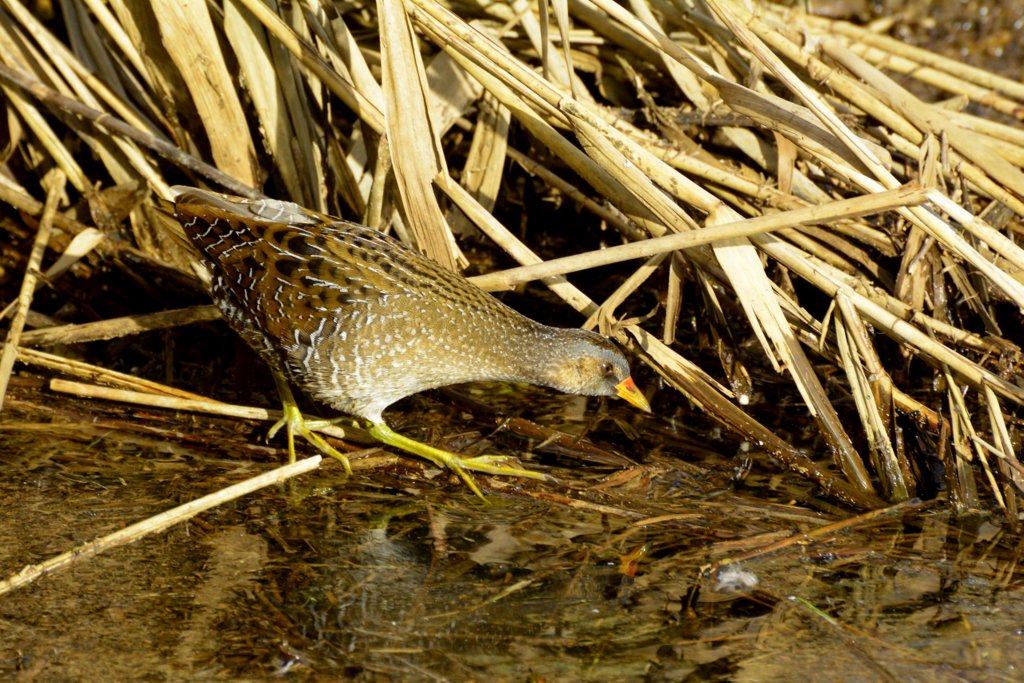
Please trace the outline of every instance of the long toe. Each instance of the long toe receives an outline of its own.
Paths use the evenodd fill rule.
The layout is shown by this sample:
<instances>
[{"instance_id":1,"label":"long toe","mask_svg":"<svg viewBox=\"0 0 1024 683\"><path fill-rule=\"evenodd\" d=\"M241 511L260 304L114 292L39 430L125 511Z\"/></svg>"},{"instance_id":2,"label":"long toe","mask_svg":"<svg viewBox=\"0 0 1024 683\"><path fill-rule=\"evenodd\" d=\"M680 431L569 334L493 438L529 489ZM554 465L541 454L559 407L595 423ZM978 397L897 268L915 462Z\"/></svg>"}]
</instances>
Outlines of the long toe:
<instances>
[{"instance_id":1,"label":"long toe","mask_svg":"<svg viewBox=\"0 0 1024 683\"><path fill-rule=\"evenodd\" d=\"M553 482L558 481L553 477L546 474L517 467L503 465L499 463L516 460L509 456L485 455L474 457L463 457L452 455L458 460L461 467L467 470L492 474L526 478Z\"/></svg>"},{"instance_id":2,"label":"long toe","mask_svg":"<svg viewBox=\"0 0 1024 683\"><path fill-rule=\"evenodd\" d=\"M304 438L320 452L333 458L341 462L347 474L352 475L352 470L349 459L344 455L328 444L324 438L307 427L309 423L303 422L301 428L297 429L296 433Z\"/></svg>"},{"instance_id":3,"label":"long toe","mask_svg":"<svg viewBox=\"0 0 1024 683\"><path fill-rule=\"evenodd\" d=\"M332 426L336 426L343 422L350 422L354 423L354 419L350 417L340 416L340 417L329 419L314 419L316 420L305 419L304 423L307 428L311 430L319 430L325 427Z\"/></svg>"}]
</instances>

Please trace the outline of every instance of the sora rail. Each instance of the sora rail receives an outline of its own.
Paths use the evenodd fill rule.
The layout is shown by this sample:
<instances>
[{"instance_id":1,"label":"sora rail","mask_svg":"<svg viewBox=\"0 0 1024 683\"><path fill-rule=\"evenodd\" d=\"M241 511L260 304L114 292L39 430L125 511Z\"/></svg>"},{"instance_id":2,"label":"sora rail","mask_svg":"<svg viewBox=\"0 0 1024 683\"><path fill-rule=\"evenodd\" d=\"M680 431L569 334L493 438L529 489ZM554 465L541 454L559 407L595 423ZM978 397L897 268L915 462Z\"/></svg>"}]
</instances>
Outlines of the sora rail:
<instances>
[{"instance_id":1,"label":"sora rail","mask_svg":"<svg viewBox=\"0 0 1024 683\"><path fill-rule=\"evenodd\" d=\"M487 380L527 382L581 395L617 395L648 412L649 404L633 383L624 354L604 336L585 330L548 327L521 315L463 278L376 230L311 212L293 203L270 200L249 200L181 186L175 188L175 215L190 239L205 254L212 277L212 296L230 326L262 357L272 370L284 403L284 417L271 431L287 426L290 458L294 459L294 434L299 434L325 453L337 458L350 470L347 459L312 431L298 410L288 385L292 383L320 402L369 422L369 433L382 442L420 456L456 471L477 495L481 493L467 470L532 478L546 478L536 472L500 465L501 457L464 458L398 434L385 425L381 411L399 399L424 390L459 383Z\"/></svg>"}]
</instances>

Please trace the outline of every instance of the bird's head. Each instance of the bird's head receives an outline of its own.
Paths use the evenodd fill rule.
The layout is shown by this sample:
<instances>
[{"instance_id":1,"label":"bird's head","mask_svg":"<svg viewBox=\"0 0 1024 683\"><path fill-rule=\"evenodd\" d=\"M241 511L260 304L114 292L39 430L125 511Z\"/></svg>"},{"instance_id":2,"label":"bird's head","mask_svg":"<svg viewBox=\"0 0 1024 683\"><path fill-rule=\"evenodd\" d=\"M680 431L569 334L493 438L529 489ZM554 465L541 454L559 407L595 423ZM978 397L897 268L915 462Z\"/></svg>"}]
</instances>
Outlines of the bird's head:
<instances>
[{"instance_id":1,"label":"bird's head","mask_svg":"<svg viewBox=\"0 0 1024 683\"><path fill-rule=\"evenodd\" d=\"M543 383L564 392L583 395L600 396L617 395L640 409L650 413L650 406L631 378L628 362L619 348L606 338L592 331L577 329L573 330L559 330L559 348L543 371Z\"/></svg>"}]
</instances>

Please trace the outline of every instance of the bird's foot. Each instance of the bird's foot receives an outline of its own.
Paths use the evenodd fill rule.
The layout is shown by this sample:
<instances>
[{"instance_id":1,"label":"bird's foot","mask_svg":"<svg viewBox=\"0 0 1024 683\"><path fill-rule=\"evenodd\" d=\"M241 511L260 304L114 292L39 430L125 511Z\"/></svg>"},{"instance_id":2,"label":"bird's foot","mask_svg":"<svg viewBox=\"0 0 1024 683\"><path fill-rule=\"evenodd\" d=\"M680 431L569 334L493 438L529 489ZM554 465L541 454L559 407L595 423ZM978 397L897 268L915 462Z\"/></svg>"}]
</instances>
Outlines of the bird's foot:
<instances>
[{"instance_id":1,"label":"bird's foot","mask_svg":"<svg viewBox=\"0 0 1024 683\"><path fill-rule=\"evenodd\" d=\"M450 452L415 440L397 433L384 423L370 423L369 432L373 437L386 444L427 459L439 466L447 468L456 473L477 496L484 497L469 471L476 471L491 474L546 480L554 480L547 475L523 469L495 464L509 459L508 457L487 455L470 458L462 457Z\"/></svg>"},{"instance_id":2,"label":"bird's foot","mask_svg":"<svg viewBox=\"0 0 1024 683\"><path fill-rule=\"evenodd\" d=\"M283 415L271 428L268 433L268 440L273 438L282 427L287 427L287 433L289 462L293 463L296 459L294 441L296 435L301 436L322 453L341 462L347 474L352 475L352 469L348 458L331 446L320 435L311 430L330 424L334 424L336 420L319 420L307 421L301 413L298 407L287 380L282 373L272 368L272 374L282 402Z\"/></svg>"},{"instance_id":3,"label":"bird's foot","mask_svg":"<svg viewBox=\"0 0 1024 683\"><path fill-rule=\"evenodd\" d=\"M328 425L335 424L337 420L306 420L303 416L295 403L284 401L283 406L283 415L270 429L268 433L268 440L273 438L282 427L287 427L287 433L289 462L293 463L296 459L294 442L296 434L305 439L320 452L341 462L347 474L352 474L351 466L348 458L327 443L325 439L312 430Z\"/></svg>"}]
</instances>

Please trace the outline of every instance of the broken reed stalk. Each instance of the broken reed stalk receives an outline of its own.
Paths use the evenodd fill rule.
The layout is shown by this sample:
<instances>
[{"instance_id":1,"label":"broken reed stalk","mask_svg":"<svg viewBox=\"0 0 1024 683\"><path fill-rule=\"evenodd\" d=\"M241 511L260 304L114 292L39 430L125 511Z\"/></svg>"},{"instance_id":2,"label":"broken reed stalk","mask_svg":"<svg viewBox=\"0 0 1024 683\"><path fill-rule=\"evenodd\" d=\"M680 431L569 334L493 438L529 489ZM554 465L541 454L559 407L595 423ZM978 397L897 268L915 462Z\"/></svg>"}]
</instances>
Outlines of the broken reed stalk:
<instances>
[{"instance_id":1,"label":"broken reed stalk","mask_svg":"<svg viewBox=\"0 0 1024 683\"><path fill-rule=\"evenodd\" d=\"M873 214L902 207L919 205L928 199L928 191L920 188L906 187L898 189L810 207L756 217L688 232L675 233L580 254L546 261L532 266L524 266L473 277L472 281L485 290L492 291L507 289L532 281L583 270L673 251L693 248L737 238L769 233L804 224L829 224L836 221Z\"/></svg>"},{"instance_id":2,"label":"broken reed stalk","mask_svg":"<svg viewBox=\"0 0 1024 683\"><path fill-rule=\"evenodd\" d=\"M50 381L49 388L54 391L85 398L99 399L187 412L197 412L226 417L277 422L281 417L282 411L230 404L198 397L183 397L160 393L143 392L68 381L55 378ZM347 436L344 430L332 424L319 424L311 420L307 425L310 429L342 440Z\"/></svg>"},{"instance_id":3,"label":"broken reed stalk","mask_svg":"<svg viewBox=\"0 0 1024 683\"><path fill-rule=\"evenodd\" d=\"M54 216L58 207L58 202L64 190L67 177L59 170L52 179L43 213L27 263L11 324L6 337L0 357L0 411L2 409L10 377L17 355L17 351L36 287L37 274L40 273L42 260L49 238Z\"/></svg>"},{"instance_id":4,"label":"broken reed stalk","mask_svg":"<svg viewBox=\"0 0 1024 683\"><path fill-rule=\"evenodd\" d=\"M87 323L49 327L30 331L23 334L20 342L26 346L48 346L60 344L71 344L113 339L155 330L167 329L195 323L221 319L220 310L212 304L187 308L136 315Z\"/></svg>"},{"instance_id":5,"label":"broken reed stalk","mask_svg":"<svg viewBox=\"0 0 1024 683\"><path fill-rule=\"evenodd\" d=\"M84 544L41 563L24 567L20 572L0 581L0 595L29 584L42 577L98 555L111 549L132 543L148 535L162 531L176 524L186 521L200 513L268 486L279 483L318 468L322 457L317 455L275 469L164 512Z\"/></svg>"}]
</instances>

